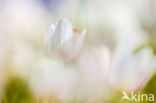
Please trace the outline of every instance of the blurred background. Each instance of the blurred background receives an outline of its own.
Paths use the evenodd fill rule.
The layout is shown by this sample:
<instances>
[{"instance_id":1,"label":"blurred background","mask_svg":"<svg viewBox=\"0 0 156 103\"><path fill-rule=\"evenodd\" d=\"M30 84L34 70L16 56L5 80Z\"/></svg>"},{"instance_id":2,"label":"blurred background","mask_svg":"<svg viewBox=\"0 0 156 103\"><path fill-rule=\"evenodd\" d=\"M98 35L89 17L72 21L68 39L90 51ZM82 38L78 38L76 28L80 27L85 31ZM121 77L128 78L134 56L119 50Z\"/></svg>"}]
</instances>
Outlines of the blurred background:
<instances>
[{"instance_id":1,"label":"blurred background","mask_svg":"<svg viewBox=\"0 0 156 103\"><path fill-rule=\"evenodd\" d=\"M121 101L122 90L131 95L132 91L136 92L155 94L156 96L156 57L155 59L156 51L156 0L0 0L0 103L127 103L130 101ZM68 61L57 60L51 55L53 51L48 51L48 48L44 42L44 36L46 32L46 26L50 24L55 24L60 20L66 18L72 23L73 28L77 28L81 31L85 28L87 28L87 33L82 45L81 50L78 56L75 60Z\"/></svg>"}]
</instances>

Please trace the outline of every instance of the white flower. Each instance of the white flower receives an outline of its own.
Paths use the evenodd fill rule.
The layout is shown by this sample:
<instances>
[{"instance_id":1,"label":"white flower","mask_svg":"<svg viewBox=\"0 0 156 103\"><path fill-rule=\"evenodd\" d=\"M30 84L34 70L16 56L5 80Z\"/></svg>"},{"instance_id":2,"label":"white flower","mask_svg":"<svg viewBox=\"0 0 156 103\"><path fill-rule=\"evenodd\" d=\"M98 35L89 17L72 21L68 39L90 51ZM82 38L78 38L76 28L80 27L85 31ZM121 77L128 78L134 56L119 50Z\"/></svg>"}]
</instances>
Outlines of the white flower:
<instances>
[{"instance_id":1,"label":"white flower","mask_svg":"<svg viewBox=\"0 0 156 103\"><path fill-rule=\"evenodd\" d=\"M72 24L66 19L62 19L64 20L60 20L56 25L55 27L52 23L47 29L47 32L45 36L45 41L48 47L53 53L54 54L58 57L61 57L63 59L71 59L78 55L79 52L81 47L86 34L86 29L83 30L81 34L78 29L74 29L72 28Z\"/></svg>"},{"instance_id":2,"label":"white flower","mask_svg":"<svg viewBox=\"0 0 156 103\"><path fill-rule=\"evenodd\" d=\"M71 68L73 67L68 67L64 66L61 62L57 61L54 61L50 59L44 58L46 59L41 59L40 61L35 67L32 73L31 80L31 85L33 90L38 96L42 98L51 97L55 96L62 100L67 100L71 98L72 98L73 94L73 89L75 84L76 78L76 74L75 69Z\"/></svg>"},{"instance_id":3,"label":"white flower","mask_svg":"<svg viewBox=\"0 0 156 103\"><path fill-rule=\"evenodd\" d=\"M96 99L96 98L101 96L105 91L107 86L106 81L108 73L109 66L110 60L109 62L110 57L110 53L108 48L103 46L103 47L98 48L96 47L85 47L85 48L81 53L80 57L77 63L77 70L79 74L79 83L78 81L76 92L77 90L77 95L76 93L77 98L82 99L94 99L92 98Z\"/></svg>"},{"instance_id":4,"label":"white flower","mask_svg":"<svg viewBox=\"0 0 156 103\"><path fill-rule=\"evenodd\" d=\"M128 91L137 90L144 86L144 85L150 77L154 69L154 60L152 50L149 48L144 48L136 53L133 51L127 46L119 45L121 46L118 46L113 56L111 67L111 69L109 81L112 87L117 88L115 89L120 89Z\"/></svg>"},{"instance_id":5,"label":"white flower","mask_svg":"<svg viewBox=\"0 0 156 103\"><path fill-rule=\"evenodd\" d=\"M13 44L12 42L13 49L12 49L14 53L12 58L10 60L13 67L13 70L12 71L23 77L24 75L24 77L28 77L31 71L32 67L36 61L36 54L35 50L32 45L29 44L29 43L19 39L17 39L17 42L16 40Z\"/></svg>"}]
</instances>

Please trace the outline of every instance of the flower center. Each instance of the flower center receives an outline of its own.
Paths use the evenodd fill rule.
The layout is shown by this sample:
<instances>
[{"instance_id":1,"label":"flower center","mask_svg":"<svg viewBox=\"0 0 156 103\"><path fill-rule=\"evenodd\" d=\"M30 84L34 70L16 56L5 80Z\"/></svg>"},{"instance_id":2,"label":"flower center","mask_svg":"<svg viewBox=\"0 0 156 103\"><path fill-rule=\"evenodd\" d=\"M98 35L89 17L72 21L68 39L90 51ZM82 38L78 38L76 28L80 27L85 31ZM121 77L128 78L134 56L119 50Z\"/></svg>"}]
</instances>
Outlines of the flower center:
<instances>
[{"instance_id":1,"label":"flower center","mask_svg":"<svg viewBox=\"0 0 156 103\"><path fill-rule=\"evenodd\" d=\"M76 28L74 28L73 31L79 36L80 35L80 31Z\"/></svg>"}]
</instances>

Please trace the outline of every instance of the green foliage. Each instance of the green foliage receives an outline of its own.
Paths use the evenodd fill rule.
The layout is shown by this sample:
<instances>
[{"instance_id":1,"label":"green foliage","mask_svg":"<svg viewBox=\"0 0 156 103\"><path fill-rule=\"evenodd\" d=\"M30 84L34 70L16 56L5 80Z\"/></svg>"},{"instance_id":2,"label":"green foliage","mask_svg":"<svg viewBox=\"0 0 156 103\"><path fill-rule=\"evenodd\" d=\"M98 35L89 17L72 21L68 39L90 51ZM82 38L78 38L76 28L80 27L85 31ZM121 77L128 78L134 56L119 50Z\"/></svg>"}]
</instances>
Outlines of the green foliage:
<instances>
[{"instance_id":1,"label":"green foliage","mask_svg":"<svg viewBox=\"0 0 156 103\"><path fill-rule=\"evenodd\" d=\"M144 45L143 45L137 48L132 52L135 54L136 54L141 50L144 48L148 47L148 45L146 44ZM149 45L149 47L150 47L150 46Z\"/></svg>"},{"instance_id":2,"label":"green foliage","mask_svg":"<svg viewBox=\"0 0 156 103\"><path fill-rule=\"evenodd\" d=\"M13 79L9 80L8 85L7 83L6 87L4 91L4 94L2 99L2 103L35 103L35 101L34 97L33 97L31 92L30 91L29 87L27 85L24 81L24 80L17 78L11 78Z\"/></svg>"},{"instance_id":3,"label":"green foliage","mask_svg":"<svg viewBox=\"0 0 156 103\"><path fill-rule=\"evenodd\" d=\"M143 90L144 93L150 94L154 94L155 97L156 95L156 73L147 84ZM156 103L156 99L155 98L155 102L145 102L148 103Z\"/></svg>"}]
</instances>

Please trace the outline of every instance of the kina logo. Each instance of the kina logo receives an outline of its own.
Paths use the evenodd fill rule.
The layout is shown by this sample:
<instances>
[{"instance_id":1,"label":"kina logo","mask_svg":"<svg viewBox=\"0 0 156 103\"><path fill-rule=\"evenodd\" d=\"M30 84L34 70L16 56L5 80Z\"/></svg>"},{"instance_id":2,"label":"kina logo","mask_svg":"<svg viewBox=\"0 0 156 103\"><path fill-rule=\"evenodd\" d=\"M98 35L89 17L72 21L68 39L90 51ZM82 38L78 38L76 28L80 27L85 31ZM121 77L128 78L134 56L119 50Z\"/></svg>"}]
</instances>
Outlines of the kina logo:
<instances>
[{"instance_id":1,"label":"kina logo","mask_svg":"<svg viewBox=\"0 0 156 103\"><path fill-rule=\"evenodd\" d=\"M135 93L132 91L130 97L124 90L122 93L123 95L121 99L122 100L135 101L154 101L154 94L144 94L139 92Z\"/></svg>"}]
</instances>

